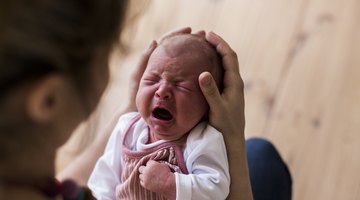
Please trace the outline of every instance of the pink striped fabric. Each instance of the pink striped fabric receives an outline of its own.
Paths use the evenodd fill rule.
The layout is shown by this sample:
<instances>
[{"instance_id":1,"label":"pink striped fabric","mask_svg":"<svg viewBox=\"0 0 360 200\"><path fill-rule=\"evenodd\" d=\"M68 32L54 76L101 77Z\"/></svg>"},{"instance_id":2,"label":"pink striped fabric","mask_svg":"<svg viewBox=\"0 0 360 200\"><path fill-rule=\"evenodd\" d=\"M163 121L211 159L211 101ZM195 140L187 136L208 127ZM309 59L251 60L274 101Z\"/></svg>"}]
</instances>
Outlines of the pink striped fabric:
<instances>
[{"instance_id":1,"label":"pink striped fabric","mask_svg":"<svg viewBox=\"0 0 360 200\"><path fill-rule=\"evenodd\" d=\"M149 191L145 189L140 185L139 174L138 170L140 166L144 165L150 160L161 162L167 164L172 171L180 173L188 174L182 151L184 145L186 141L187 135L183 137L176 141L168 142L162 144L152 148L142 151L133 151L127 148L124 141L128 134L129 130L133 124L141 118L138 115L130 124L126 131L123 141L123 169L121 177L121 182L116 188L116 198L123 200L163 200L167 199L156 193Z\"/></svg>"}]
</instances>

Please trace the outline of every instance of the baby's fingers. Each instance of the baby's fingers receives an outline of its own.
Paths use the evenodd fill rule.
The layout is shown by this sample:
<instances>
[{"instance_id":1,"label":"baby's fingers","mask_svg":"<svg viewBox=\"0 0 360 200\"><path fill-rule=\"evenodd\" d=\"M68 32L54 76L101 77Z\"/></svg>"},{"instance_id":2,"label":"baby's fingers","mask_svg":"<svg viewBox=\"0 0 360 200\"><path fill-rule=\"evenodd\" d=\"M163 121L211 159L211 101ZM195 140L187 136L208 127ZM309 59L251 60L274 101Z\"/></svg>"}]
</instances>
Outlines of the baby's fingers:
<instances>
[{"instance_id":1,"label":"baby's fingers","mask_svg":"<svg viewBox=\"0 0 360 200\"><path fill-rule=\"evenodd\" d=\"M141 175L144 171L145 167L146 166L140 166L138 170Z\"/></svg>"}]
</instances>

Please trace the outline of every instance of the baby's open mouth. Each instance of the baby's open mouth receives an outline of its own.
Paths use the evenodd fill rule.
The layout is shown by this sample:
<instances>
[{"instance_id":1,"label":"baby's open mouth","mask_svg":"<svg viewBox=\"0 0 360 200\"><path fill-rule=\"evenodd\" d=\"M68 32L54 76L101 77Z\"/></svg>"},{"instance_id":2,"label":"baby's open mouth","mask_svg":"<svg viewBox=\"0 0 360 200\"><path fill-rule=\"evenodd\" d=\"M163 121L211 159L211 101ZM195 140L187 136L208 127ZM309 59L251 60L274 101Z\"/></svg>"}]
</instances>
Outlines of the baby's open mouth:
<instances>
[{"instance_id":1,"label":"baby's open mouth","mask_svg":"<svg viewBox=\"0 0 360 200\"><path fill-rule=\"evenodd\" d=\"M155 118L168 121L172 119L173 117L171 113L167 110L162 108L155 108L152 113L152 114Z\"/></svg>"}]
</instances>

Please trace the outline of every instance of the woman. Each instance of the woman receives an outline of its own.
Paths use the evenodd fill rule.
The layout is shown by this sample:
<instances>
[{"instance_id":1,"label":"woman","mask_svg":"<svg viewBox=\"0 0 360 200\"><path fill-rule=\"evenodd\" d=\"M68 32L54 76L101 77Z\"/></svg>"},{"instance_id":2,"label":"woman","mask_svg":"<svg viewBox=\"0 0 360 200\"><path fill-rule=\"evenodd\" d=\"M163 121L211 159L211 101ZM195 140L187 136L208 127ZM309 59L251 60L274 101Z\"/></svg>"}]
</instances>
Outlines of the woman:
<instances>
[{"instance_id":1,"label":"woman","mask_svg":"<svg viewBox=\"0 0 360 200\"><path fill-rule=\"evenodd\" d=\"M0 108L0 125L1 129L0 140L0 199L47 199L57 196L68 196L63 190L73 190L72 183L63 186L54 180L54 161L57 148L64 144L78 124L89 116L96 106L108 82L108 70L107 66L108 55L121 30L127 2L114 0L86 0L57 1L35 0L31 1L23 0L6 0L1 2L0 13L0 89L1 93Z\"/></svg>"},{"instance_id":2,"label":"woman","mask_svg":"<svg viewBox=\"0 0 360 200\"><path fill-rule=\"evenodd\" d=\"M56 150L67 141L73 131L81 121L86 119L96 106L108 82L108 56L115 41L121 32L127 1L111 0L73 0L69 1L57 0L50 1L40 0L4 0L0 8L0 103L0 199L47 199L51 198L66 199L91 199L71 181L60 183L55 180L54 165ZM205 72L199 76L199 84L211 108L210 117L211 124L223 132L229 158L232 181L229 199L252 199L246 157L244 135L244 106L243 83L239 74L238 63L236 55L226 42L212 32L205 34L206 39L217 48L218 52L222 55L225 72L224 81L224 92L220 95L210 74ZM94 143L95 154L80 158L91 164L84 163L70 170L62 176L84 181L91 170L94 162L100 156L108 137L106 133ZM136 84L140 78L150 54L156 46L156 42L152 42L148 50L143 54L138 66L138 73L134 75L131 97L133 99L138 88ZM191 33L190 28L183 28L176 33ZM136 106L130 103L124 112L134 110Z\"/></svg>"}]
</instances>

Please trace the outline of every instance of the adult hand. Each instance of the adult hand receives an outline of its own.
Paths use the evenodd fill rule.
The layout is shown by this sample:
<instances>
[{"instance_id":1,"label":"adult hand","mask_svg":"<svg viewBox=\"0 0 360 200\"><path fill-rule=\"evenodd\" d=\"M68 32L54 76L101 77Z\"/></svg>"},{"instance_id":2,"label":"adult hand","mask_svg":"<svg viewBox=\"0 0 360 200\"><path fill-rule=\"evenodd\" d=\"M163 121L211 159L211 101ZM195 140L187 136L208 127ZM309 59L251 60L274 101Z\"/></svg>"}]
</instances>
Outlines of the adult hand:
<instances>
[{"instance_id":1,"label":"adult hand","mask_svg":"<svg viewBox=\"0 0 360 200\"><path fill-rule=\"evenodd\" d=\"M205 35L206 40L214 46L219 54L222 56L222 61L224 72L223 84L224 88L222 94L220 94L215 82L213 78L209 72L202 73L199 77L199 81L200 87L210 107L209 118L211 124L221 132L225 134L230 134L243 133L245 125L244 106L244 94L243 90L244 86L242 79L239 72L239 65L236 53L224 40L213 32L210 32Z\"/></svg>"},{"instance_id":2,"label":"adult hand","mask_svg":"<svg viewBox=\"0 0 360 200\"><path fill-rule=\"evenodd\" d=\"M128 104L126 108L125 107L125 112L128 112L137 110L135 101L141 78L146 68L149 58L151 54L157 46L157 43L154 39L149 45L147 49L141 54L140 59L134 71L131 75L131 77L129 85L129 91L130 91ZM121 112L122 115L124 112Z\"/></svg>"},{"instance_id":3,"label":"adult hand","mask_svg":"<svg viewBox=\"0 0 360 200\"><path fill-rule=\"evenodd\" d=\"M244 107L244 85L239 72L239 65L236 53L224 40L213 32L210 32L205 35L206 40L214 46L219 54L222 56L222 62L224 70L223 86L224 86L223 92L220 94L215 82L213 78L209 72L202 73L199 77L199 85L210 107L209 116L210 124L223 133L229 164L229 168L231 179L230 192L227 198L229 200L236 200L240 199L245 200L252 200L252 194L246 155L244 133L245 124Z\"/></svg>"}]
</instances>

